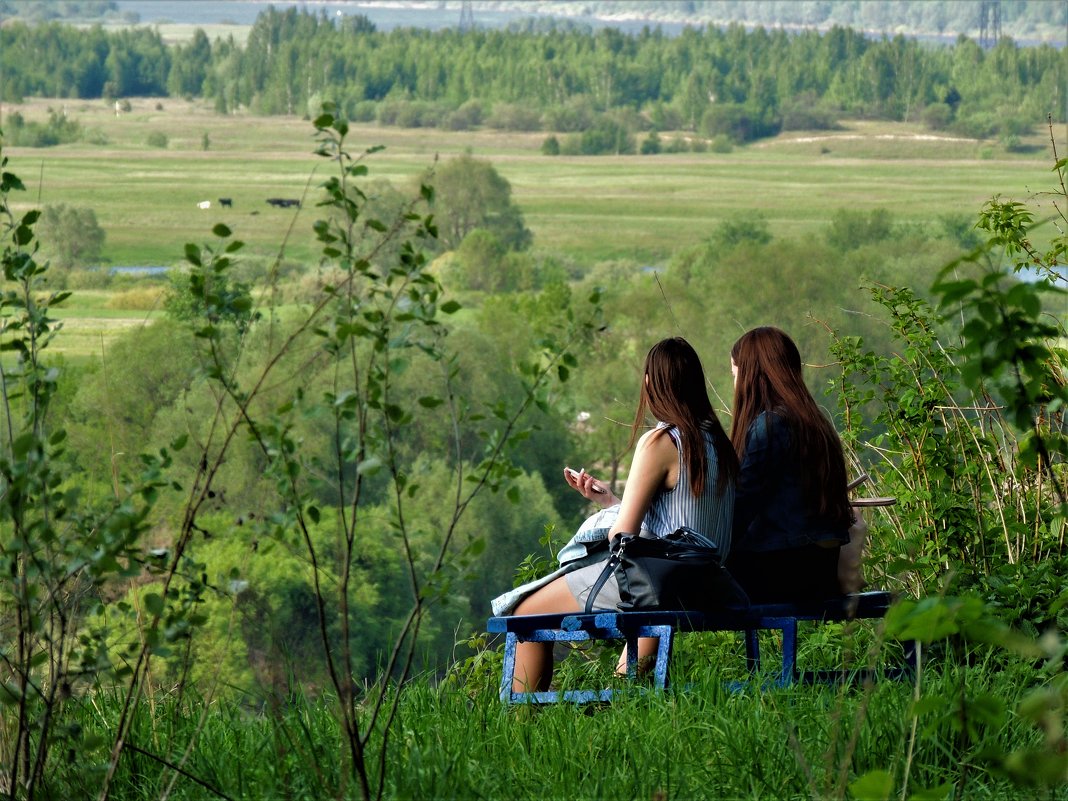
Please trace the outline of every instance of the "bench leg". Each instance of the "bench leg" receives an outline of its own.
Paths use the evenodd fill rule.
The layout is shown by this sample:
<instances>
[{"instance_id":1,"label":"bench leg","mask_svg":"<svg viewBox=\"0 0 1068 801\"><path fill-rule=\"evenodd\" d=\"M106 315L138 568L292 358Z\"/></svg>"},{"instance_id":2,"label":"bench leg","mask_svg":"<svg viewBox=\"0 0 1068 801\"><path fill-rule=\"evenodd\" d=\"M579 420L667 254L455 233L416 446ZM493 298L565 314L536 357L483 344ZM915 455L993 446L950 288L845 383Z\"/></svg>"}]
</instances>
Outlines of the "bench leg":
<instances>
[{"instance_id":1,"label":"bench leg","mask_svg":"<svg viewBox=\"0 0 1068 801\"><path fill-rule=\"evenodd\" d=\"M797 638L797 622L795 618L783 622L782 632L783 636L782 648L783 652L782 672L778 684L782 686L788 686L794 684L797 677L796 660Z\"/></svg>"},{"instance_id":2,"label":"bench leg","mask_svg":"<svg viewBox=\"0 0 1068 801\"><path fill-rule=\"evenodd\" d=\"M635 680L637 676L638 658L638 635L635 633L630 633L626 638L626 673L627 679L631 681Z\"/></svg>"},{"instance_id":3,"label":"bench leg","mask_svg":"<svg viewBox=\"0 0 1068 801\"><path fill-rule=\"evenodd\" d=\"M518 639L516 634L509 631L506 635L503 659L502 676L500 688L500 700L507 703L512 701L512 687L514 678L516 651Z\"/></svg>"},{"instance_id":4,"label":"bench leg","mask_svg":"<svg viewBox=\"0 0 1068 801\"><path fill-rule=\"evenodd\" d=\"M643 626L636 632L629 633L626 639L627 657L627 678L632 681L637 678L638 664L637 660L638 648L638 638L648 638L653 637L658 639L654 671L654 687L659 690L665 689L668 679L669 664L673 641L673 627L666 626Z\"/></svg>"},{"instance_id":5,"label":"bench leg","mask_svg":"<svg viewBox=\"0 0 1068 801\"><path fill-rule=\"evenodd\" d=\"M667 687L669 666L673 640L673 629L669 626L654 627L659 633L655 636L659 637L656 661L654 671L654 689L663 690Z\"/></svg>"},{"instance_id":6,"label":"bench leg","mask_svg":"<svg viewBox=\"0 0 1068 801\"><path fill-rule=\"evenodd\" d=\"M759 671L760 667L759 632L754 629L746 629L745 634L746 658L747 667L750 673L755 673Z\"/></svg>"},{"instance_id":7,"label":"bench leg","mask_svg":"<svg viewBox=\"0 0 1068 801\"><path fill-rule=\"evenodd\" d=\"M512 692L516 663L516 650L519 642L571 642L594 639L602 640L623 639L627 645L627 670L629 680L637 678L637 642L639 638L658 638L658 644L654 669L654 690L663 691L667 685L674 630L671 625L643 625L623 631L617 629L603 630L593 634L585 631L541 630L530 633L522 639L515 632L507 632L505 637L501 681L499 693L501 702L546 704L564 701L583 703L594 701L610 702L618 689L531 692Z\"/></svg>"}]
</instances>

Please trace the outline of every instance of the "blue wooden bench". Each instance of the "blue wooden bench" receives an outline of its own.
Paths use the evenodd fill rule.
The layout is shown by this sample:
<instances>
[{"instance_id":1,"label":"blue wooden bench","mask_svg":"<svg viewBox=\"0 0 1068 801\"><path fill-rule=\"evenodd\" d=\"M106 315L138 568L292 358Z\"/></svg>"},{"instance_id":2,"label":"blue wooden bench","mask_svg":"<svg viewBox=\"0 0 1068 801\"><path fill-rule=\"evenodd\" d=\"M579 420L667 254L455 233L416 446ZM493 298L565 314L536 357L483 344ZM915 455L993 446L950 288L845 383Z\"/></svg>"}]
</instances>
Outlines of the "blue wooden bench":
<instances>
[{"instance_id":1,"label":"blue wooden bench","mask_svg":"<svg viewBox=\"0 0 1068 801\"><path fill-rule=\"evenodd\" d=\"M628 674L633 679L637 674L636 654L638 637L658 637L659 643L653 674L653 688L662 692L669 684L668 670L674 634L683 632L743 631L745 636L747 666L753 674L761 669L761 658L758 635L762 629L782 632L782 666L774 686L787 686L799 681L824 681L848 677L845 671L797 671L798 623L806 621L824 622L879 618L884 616L892 601L891 593L872 591L820 601L757 605L708 613L677 611L595 611L589 614L580 613L491 617L486 628L489 632L506 634L500 696L503 702L546 704L561 701L580 703L611 700L617 689L528 692L512 692L517 644L521 642L573 642L589 640L623 640L627 642ZM887 668L883 673L894 678L907 674L908 668ZM911 650L906 648L906 659L911 661Z\"/></svg>"}]
</instances>

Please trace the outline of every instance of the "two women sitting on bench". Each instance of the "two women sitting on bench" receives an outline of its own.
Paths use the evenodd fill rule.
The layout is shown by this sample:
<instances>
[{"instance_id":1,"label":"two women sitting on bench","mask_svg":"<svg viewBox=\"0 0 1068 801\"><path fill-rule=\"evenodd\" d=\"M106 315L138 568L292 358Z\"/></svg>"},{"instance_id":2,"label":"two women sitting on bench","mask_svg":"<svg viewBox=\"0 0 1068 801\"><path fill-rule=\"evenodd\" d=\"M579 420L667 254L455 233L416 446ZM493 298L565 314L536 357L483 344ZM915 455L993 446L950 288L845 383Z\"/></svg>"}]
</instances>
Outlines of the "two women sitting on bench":
<instances>
[{"instance_id":1,"label":"two women sitting on bench","mask_svg":"<svg viewBox=\"0 0 1068 801\"><path fill-rule=\"evenodd\" d=\"M587 472L565 469L564 480L590 501L616 514L608 535L638 531L644 536L663 536L685 525L713 540L727 557L727 567L755 603L831 597L857 588L841 585L838 560L843 546L850 552L850 530L854 516L849 502L844 458L840 439L803 382L800 355L792 340L777 328L761 327L744 334L732 348L731 361L735 381L733 421L729 440L708 398L703 369L695 350L681 337L656 343L646 357L631 442L637 443L622 500ZM580 612L604 565L598 562L569 571L523 598L511 613L518 615ZM514 691L547 689L552 672L552 642L521 642L516 651ZM618 585L612 578L598 591L594 606L613 609L620 601ZM639 661L652 652L656 641L638 640ZM656 427L639 436L647 412L657 420Z\"/></svg>"}]
</instances>

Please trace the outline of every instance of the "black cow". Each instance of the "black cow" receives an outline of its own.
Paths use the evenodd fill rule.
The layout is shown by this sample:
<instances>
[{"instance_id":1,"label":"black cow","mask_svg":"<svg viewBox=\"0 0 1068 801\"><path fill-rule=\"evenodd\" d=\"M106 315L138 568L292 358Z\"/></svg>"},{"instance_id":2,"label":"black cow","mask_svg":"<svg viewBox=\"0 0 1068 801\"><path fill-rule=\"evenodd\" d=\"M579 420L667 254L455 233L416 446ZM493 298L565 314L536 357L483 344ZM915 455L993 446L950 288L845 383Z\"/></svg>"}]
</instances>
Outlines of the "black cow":
<instances>
[{"instance_id":1,"label":"black cow","mask_svg":"<svg viewBox=\"0 0 1068 801\"><path fill-rule=\"evenodd\" d=\"M232 207L232 198L219 198L218 201L221 207Z\"/></svg>"}]
</instances>

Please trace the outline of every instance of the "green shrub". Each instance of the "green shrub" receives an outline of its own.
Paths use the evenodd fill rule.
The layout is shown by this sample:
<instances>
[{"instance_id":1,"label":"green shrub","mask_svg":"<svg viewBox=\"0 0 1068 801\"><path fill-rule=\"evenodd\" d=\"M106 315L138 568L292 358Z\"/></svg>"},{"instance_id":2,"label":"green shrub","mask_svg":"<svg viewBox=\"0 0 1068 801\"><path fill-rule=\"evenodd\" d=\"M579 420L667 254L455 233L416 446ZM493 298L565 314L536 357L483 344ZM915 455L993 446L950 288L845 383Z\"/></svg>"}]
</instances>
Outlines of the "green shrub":
<instances>
[{"instance_id":1,"label":"green shrub","mask_svg":"<svg viewBox=\"0 0 1068 801\"><path fill-rule=\"evenodd\" d=\"M41 123L26 120L20 112L13 112L4 119L4 135L8 144L26 147L50 147L79 141L84 134L81 124L71 118L64 112L57 112L50 108L47 122Z\"/></svg>"},{"instance_id":2,"label":"green shrub","mask_svg":"<svg viewBox=\"0 0 1068 801\"><path fill-rule=\"evenodd\" d=\"M728 136L721 134L713 137L710 144L708 146L711 152L724 154L732 152L734 148L734 144Z\"/></svg>"},{"instance_id":3,"label":"green shrub","mask_svg":"<svg viewBox=\"0 0 1068 801\"><path fill-rule=\"evenodd\" d=\"M640 151L641 155L653 155L658 154L662 151L661 141L658 134L655 130L650 132L646 138L642 141Z\"/></svg>"},{"instance_id":4,"label":"green shrub","mask_svg":"<svg viewBox=\"0 0 1068 801\"><path fill-rule=\"evenodd\" d=\"M542 129L540 113L522 104L496 103L484 122L488 127L498 130L531 132Z\"/></svg>"}]
</instances>

